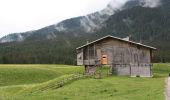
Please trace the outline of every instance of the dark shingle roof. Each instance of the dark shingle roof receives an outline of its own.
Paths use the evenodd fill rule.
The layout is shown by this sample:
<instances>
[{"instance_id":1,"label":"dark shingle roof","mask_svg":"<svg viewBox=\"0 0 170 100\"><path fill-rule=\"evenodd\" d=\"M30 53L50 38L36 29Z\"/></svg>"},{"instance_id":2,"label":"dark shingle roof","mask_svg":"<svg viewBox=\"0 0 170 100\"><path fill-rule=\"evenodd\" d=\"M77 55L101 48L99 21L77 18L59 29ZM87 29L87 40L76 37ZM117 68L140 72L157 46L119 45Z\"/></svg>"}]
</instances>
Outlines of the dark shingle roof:
<instances>
[{"instance_id":1,"label":"dark shingle roof","mask_svg":"<svg viewBox=\"0 0 170 100\"><path fill-rule=\"evenodd\" d=\"M130 43L144 47L149 48L155 50L157 49L154 47L153 47L139 43L131 41L130 41L120 38L109 35L106 36L101 38L94 41L88 43L77 48L76 47L77 50L87 46L91 44L95 43L104 39L111 38L122 41Z\"/></svg>"}]
</instances>

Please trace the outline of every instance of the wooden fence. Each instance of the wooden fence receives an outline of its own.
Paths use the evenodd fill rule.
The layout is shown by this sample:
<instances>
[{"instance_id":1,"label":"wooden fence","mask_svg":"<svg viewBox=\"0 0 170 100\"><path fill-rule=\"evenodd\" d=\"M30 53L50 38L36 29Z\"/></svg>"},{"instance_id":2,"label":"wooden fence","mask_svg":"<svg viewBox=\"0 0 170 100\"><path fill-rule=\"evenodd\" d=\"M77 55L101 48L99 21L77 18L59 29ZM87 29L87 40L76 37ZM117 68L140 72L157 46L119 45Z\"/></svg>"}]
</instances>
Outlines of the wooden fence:
<instances>
[{"instance_id":1,"label":"wooden fence","mask_svg":"<svg viewBox=\"0 0 170 100\"><path fill-rule=\"evenodd\" d=\"M35 92L48 90L51 89L56 89L62 87L67 84L76 80L82 79L87 77L91 77L89 75L78 73L71 75L65 78L58 81L55 82L57 83L50 84L48 85L37 89Z\"/></svg>"}]
</instances>

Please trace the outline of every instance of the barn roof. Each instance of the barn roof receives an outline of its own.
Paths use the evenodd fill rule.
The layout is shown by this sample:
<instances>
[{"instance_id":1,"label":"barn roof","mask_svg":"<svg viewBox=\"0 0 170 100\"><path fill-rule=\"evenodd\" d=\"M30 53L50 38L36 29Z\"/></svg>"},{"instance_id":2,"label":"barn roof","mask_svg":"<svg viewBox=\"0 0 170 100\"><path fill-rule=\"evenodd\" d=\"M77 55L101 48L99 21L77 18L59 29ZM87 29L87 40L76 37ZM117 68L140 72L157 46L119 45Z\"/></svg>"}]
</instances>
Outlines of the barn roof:
<instances>
[{"instance_id":1,"label":"barn roof","mask_svg":"<svg viewBox=\"0 0 170 100\"><path fill-rule=\"evenodd\" d=\"M87 46L94 43L101 41L108 38L111 38L125 42L131 43L137 45L151 49L156 50L156 49L157 48L153 47L139 43L131 41L130 41L120 38L114 36L108 35L106 36L101 38L94 41L88 43L77 48L76 47L77 50Z\"/></svg>"}]
</instances>

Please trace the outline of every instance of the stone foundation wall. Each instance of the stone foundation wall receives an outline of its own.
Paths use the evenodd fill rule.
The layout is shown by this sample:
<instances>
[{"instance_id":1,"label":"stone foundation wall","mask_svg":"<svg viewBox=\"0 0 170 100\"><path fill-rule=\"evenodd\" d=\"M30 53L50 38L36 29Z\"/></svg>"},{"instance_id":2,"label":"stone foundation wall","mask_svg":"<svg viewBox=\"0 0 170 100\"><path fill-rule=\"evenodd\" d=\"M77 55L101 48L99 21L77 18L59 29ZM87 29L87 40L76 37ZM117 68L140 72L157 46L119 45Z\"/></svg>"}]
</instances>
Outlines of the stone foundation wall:
<instances>
[{"instance_id":1,"label":"stone foundation wall","mask_svg":"<svg viewBox=\"0 0 170 100\"><path fill-rule=\"evenodd\" d=\"M141 65L117 65L113 66L112 71L114 74L121 75L126 75L134 77L138 76L141 77L151 77L152 76L151 65L149 64L145 64Z\"/></svg>"},{"instance_id":2,"label":"stone foundation wall","mask_svg":"<svg viewBox=\"0 0 170 100\"><path fill-rule=\"evenodd\" d=\"M88 65L86 65L85 68L85 72L89 74L91 74L95 73L96 69L96 67Z\"/></svg>"}]
</instances>

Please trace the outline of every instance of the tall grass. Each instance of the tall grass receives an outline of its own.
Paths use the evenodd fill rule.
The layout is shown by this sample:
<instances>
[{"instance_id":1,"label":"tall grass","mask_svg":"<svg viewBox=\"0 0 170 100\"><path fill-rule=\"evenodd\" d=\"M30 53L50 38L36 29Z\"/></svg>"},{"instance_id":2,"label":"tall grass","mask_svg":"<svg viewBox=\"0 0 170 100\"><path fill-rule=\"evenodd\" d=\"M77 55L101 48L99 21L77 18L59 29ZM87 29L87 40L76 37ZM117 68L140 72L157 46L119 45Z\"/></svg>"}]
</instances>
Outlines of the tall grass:
<instances>
[{"instance_id":1,"label":"tall grass","mask_svg":"<svg viewBox=\"0 0 170 100\"><path fill-rule=\"evenodd\" d=\"M164 77L162 78L167 77L168 77L168 76L170 72L170 64L168 63L155 63L153 67L153 71L154 77Z\"/></svg>"}]
</instances>

